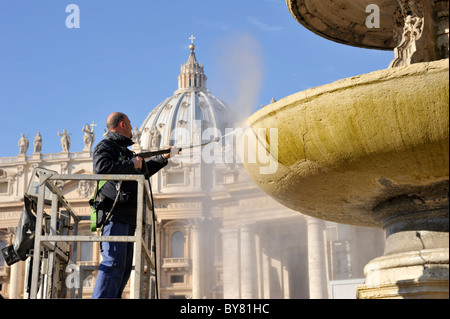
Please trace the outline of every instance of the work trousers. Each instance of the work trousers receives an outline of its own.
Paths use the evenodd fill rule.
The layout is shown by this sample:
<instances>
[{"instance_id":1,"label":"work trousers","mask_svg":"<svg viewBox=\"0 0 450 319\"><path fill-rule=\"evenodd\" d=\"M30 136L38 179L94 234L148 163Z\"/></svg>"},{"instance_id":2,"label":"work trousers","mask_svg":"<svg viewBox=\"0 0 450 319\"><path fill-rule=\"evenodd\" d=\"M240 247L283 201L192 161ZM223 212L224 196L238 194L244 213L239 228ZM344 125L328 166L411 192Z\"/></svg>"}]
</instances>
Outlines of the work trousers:
<instances>
[{"instance_id":1,"label":"work trousers","mask_svg":"<svg viewBox=\"0 0 450 319\"><path fill-rule=\"evenodd\" d=\"M93 299L106 298L121 298L124 289L129 279L132 269L133 263L134 243L122 242L101 242L101 250L102 260L99 266L99 268L96 282L92 297ZM104 236L134 236L136 226L118 222L109 222L104 226L103 233Z\"/></svg>"}]
</instances>

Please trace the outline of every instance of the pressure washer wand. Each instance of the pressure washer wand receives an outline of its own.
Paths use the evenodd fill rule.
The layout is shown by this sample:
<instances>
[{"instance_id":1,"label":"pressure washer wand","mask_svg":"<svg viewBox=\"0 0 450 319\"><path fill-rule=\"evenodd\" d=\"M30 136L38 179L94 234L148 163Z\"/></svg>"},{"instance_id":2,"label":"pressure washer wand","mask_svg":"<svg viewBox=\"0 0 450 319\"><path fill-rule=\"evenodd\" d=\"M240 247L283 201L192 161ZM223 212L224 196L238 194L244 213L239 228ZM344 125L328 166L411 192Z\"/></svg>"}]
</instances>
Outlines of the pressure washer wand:
<instances>
[{"instance_id":1,"label":"pressure washer wand","mask_svg":"<svg viewBox=\"0 0 450 319\"><path fill-rule=\"evenodd\" d=\"M139 153L135 155L142 158L144 158L143 159L160 155L167 154L171 152L170 149L166 149L168 150L161 150L145 152Z\"/></svg>"},{"instance_id":2,"label":"pressure washer wand","mask_svg":"<svg viewBox=\"0 0 450 319\"><path fill-rule=\"evenodd\" d=\"M192 145L188 147L188 149L192 149L198 147L203 147L210 144L215 142L219 142L221 139L221 137L217 137L212 140L208 142L202 144ZM181 152L181 149L180 150Z\"/></svg>"},{"instance_id":3,"label":"pressure washer wand","mask_svg":"<svg viewBox=\"0 0 450 319\"><path fill-rule=\"evenodd\" d=\"M168 154L174 151L173 150L173 149L168 148L170 149L152 151L144 152L135 155L144 159L160 155ZM192 149L198 147L203 147L214 142L219 142L221 138L222 137L216 137L216 138L208 142L201 144L188 146L187 149ZM178 150L178 153L182 151L182 148L174 148Z\"/></svg>"}]
</instances>

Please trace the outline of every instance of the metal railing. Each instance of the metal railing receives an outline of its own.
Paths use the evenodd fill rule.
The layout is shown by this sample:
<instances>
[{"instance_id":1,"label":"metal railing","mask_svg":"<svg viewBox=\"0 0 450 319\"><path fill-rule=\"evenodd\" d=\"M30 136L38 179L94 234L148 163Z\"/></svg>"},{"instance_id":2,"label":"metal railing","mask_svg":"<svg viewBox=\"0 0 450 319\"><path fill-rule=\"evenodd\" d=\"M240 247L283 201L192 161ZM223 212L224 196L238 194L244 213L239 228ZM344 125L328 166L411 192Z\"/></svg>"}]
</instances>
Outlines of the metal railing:
<instances>
[{"instance_id":1,"label":"metal railing","mask_svg":"<svg viewBox=\"0 0 450 319\"><path fill-rule=\"evenodd\" d=\"M134 243L133 270L130 280L130 299L157 298L156 261L154 212L151 208L153 204L150 185L143 175L96 175L58 174L38 168L36 172L39 178L36 214L36 227L34 249L31 255L32 261L30 299L41 298L46 299L55 297L52 291L54 277L60 274L55 273L55 264L58 258L77 265L78 244L85 242L123 242ZM78 234L79 225L82 220L88 220L90 216L78 216L69 201L63 195L58 183L66 181L101 181L99 180L132 181L137 183L137 210L136 231L134 236L103 236L99 235L85 236ZM62 214L63 208L69 231L59 231ZM51 206L50 221L48 227L44 227L47 216L44 211L46 206ZM60 249L65 245L69 245L69 255L65 249ZM39 231L44 228L47 231ZM42 258L46 259L45 264Z\"/></svg>"}]
</instances>

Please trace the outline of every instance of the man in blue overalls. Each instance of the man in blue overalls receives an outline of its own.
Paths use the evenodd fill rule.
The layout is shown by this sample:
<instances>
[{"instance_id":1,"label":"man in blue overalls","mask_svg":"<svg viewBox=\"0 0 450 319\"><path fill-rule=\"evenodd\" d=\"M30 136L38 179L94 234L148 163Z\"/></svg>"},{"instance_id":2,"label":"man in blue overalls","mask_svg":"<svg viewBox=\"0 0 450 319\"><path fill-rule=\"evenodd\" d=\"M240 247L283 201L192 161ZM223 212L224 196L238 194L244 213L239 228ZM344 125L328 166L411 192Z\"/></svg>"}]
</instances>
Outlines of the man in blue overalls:
<instances>
[{"instance_id":1,"label":"man in blue overalls","mask_svg":"<svg viewBox=\"0 0 450 319\"><path fill-rule=\"evenodd\" d=\"M128 117L124 113L116 112L110 115L106 121L108 132L105 139L96 146L93 156L93 166L94 174L142 174L143 160L128 149L133 143L132 138L132 126ZM99 266L98 274L92 298L120 298L131 274L133 257L133 243L109 242L102 242L101 247L102 261ZM118 182L108 181L100 190L104 198L104 212L110 212L113 207L111 216L103 227L103 236L134 236L136 225L137 203L137 183L132 181L125 181L118 187ZM167 165L170 154L155 156L146 163L148 169L146 175L148 177L154 174Z\"/></svg>"}]
</instances>

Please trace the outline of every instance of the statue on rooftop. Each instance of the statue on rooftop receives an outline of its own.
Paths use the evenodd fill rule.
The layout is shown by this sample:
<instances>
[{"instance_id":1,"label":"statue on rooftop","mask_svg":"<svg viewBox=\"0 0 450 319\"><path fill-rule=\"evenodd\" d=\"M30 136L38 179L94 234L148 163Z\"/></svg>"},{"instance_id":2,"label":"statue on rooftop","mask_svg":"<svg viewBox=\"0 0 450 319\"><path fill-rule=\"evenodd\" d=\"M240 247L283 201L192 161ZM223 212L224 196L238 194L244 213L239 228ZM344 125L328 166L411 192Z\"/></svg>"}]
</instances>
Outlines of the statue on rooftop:
<instances>
[{"instance_id":1,"label":"statue on rooftop","mask_svg":"<svg viewBox=\"0 0 450 319\"><path fill-rule=\"evenodd\" d=\"M70 147L71 141L69 134L71 133L67 133L67 132L64 128L62 135L59 130L57 135L61 137L61 145L63 150L61 151L64 152L68 152L70 151Z\"/></svg>"},{"instance_id":2,"label":"statue on rooftop","mask_svg":"<svg viewBox=\"0 0 450 319\"><path fill-rule=\"evenodd\" d=\"M95 139L94 127L97 125L94 123L92 124L87 124L83 127L82 131L84 132L84 144L85 146L83 151L88 151L90 152L94 143Z\"/></svg>"},{"instance_id":3,"label":"statue on rooftop","mask_svg":"<svg viewBox=\"0 0 450 319\"><path fill-rule=\"evenodd\" d=\"M37 132L37 134L35 138L34 139L34 154L39 153L41 152L42 148L42 137L40 133L41 132Z\"/></svg>"},{"instance_id":4,"label":"statue on rooftop","mask_svg":"<svg viewBox=\"0 0 450 319\"><path fill-rule=\"evenodd\" d=\"M18 144L19 148L19 155L26 155L26 153L28 149L29 145L29 141L28 140L24 135L25 134L21 134L21 137Z\"/></svg>"}]
</instances>

